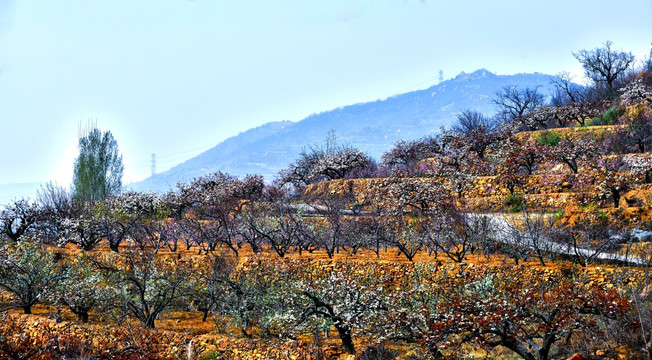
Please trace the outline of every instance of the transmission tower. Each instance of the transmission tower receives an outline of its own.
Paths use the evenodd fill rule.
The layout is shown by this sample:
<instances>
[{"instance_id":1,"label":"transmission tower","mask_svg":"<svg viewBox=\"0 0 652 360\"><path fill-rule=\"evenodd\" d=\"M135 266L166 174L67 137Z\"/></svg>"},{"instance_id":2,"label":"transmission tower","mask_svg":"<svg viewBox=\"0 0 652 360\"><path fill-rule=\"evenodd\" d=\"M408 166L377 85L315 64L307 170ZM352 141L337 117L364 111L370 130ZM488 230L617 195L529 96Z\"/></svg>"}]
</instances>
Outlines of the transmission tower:
<instances>
[{"instance_id":1,"label":"transmission tower","mask_svg":"<svg viewBox=\"0 0 652 360\"><path fill-rule=\"evenodd\" d=\"M151 158L151 176L154 176L156 173L156 157L155 153L152 153Z\"/></svg>"},{"instance_id":2,"label":"transmission tower","mask_svg":"<svg viewBox=\"0 0 652 360\"><path fill-rule=\"evenodd\" d=\"M651 41L650 50L650 54L648 60L648 70L652 70L652 43Z\"/></svg>"},{"instance_id":3,"label":"transmission tower","mask_svg":"<svg viewBox=\"0 0 652 360\"><path fill-rule=\"evenodd\" d=\"M439 70L439 82L441 83L443 80L443 70Z\"/></svg>"}]
</instances>

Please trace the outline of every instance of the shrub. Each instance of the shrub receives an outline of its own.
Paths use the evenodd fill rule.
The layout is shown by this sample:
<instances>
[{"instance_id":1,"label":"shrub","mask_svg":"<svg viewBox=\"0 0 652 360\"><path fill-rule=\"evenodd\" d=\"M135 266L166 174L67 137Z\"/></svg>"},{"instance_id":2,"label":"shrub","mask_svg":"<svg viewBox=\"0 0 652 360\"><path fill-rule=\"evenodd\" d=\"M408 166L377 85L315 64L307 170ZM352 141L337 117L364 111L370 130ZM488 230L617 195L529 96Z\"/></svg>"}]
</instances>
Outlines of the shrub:
<instances>
[{"instance_id":1,"label":"shrub","mask_svg":"<svg viewBox=\"0 0 652 360\"><path fill-rule=\"evenodd\" d=\"M558 144L561 140L561 138L560 134L554 131L545 131L540 134L540 135L536 137L536 140L539 145L543 145L554 146Z\"/></svg>"},{"instance_id":2,"label":"shrub","mask_svg":"<svg viewBox=\"0 0 652 360\"><path fill-rule=\"evenodd\" d=\"M609 125L613 125L610 123L605 123L605 120L601 117L597 116L599 117L594 117L588 121L586 122L585 126L596 126Z\"/></svg>"},{"instance_id":3,"label":"shrub","mask_svg":"<svg viewBox=\"0 0 652 360\"><path fill-rule=\"evenodd\" d=\"M553 220L555 223L562 219L565 213L565 211L560 209L554 212L553 211L554 216Z\"/></svg>"},{"instance_id":4,"label":"shrub","mask_svg":"<svg viewBox=\"0 0 652 360\"><path fill-rule=\"evenodd\" d=\"M610 108L604 112L604 114L600 117L595 117L590 120L586 123L586 126L597 126L610 125L614 125L617 121L624 113L624 109L620 108Z\"/></svg>"},{"instance_id":5,"label":"shrub","mask_svg":"<svg viewBox=\"0 0 652 360\"><path fill-rule=\"evenodd\" d=\"M621 117L624 113L626 111L622 108L611 108L607 110L606 110L602 117L604 121L608 123L608 125L610 125L616 123L617 119Z\"/></svg>"},{"instance_id":6,"label":"shrub","mask_svg":"<svg viewBox=\"0 0 652 360\"><path fill-rule=\"evenodd\" d=\"M504 205L510 207L510 212L515 213L522 211L524 202L523 195L520 193L514 193L509 195L505 201Z\"/></svg>"}]
</instances>

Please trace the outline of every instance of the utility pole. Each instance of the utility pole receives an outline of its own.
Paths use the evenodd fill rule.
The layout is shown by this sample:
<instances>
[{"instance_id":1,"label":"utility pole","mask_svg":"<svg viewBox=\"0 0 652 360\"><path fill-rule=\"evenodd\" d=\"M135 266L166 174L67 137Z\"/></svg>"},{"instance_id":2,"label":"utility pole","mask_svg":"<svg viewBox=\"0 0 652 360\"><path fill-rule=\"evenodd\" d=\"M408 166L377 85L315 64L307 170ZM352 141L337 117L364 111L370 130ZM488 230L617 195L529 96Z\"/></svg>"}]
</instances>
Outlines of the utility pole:
<instances>
[{"instance_id":1,"label":"utility pole","mask_svg":"<svg viewBox=\"0 0 652 360\"><path fill-rule=\"evenodd\" d=\"M155 153L152 153L151 158L151 176L154 176L156 173L156 157Z\"/></svg>"}]
</instances>

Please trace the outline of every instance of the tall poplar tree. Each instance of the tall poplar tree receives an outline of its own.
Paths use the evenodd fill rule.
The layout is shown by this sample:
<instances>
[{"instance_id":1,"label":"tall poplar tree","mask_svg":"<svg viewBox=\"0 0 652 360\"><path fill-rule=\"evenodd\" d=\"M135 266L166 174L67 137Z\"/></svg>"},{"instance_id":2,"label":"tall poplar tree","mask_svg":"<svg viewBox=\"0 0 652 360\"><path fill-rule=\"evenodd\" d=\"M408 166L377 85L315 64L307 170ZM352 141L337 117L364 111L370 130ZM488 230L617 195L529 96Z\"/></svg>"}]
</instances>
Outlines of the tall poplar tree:
<instances>
[{"instance_id":1,"label":"tall poplar tree","mask_svg":"<svg viewBox=\"0 0 652 360\"><path fill-rule=\"evenodd\" d=\"M122 187L122 178L123 170L122 157L119 153L117 143L110 131L103 132L94 125L90 123L87 128L79 131L79 155L76 160L74 166L73 189L73 196L76 200L96 202L105 200L109 195L119 193Z\"/></svg>"}]
</instances>

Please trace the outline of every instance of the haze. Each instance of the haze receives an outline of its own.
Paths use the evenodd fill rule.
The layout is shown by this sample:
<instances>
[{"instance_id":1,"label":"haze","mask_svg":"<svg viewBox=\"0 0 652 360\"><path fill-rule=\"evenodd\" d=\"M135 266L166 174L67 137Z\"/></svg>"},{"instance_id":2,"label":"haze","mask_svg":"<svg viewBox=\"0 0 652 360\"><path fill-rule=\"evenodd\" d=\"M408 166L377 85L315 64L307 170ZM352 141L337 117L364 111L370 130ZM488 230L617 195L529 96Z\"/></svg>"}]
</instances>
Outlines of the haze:
<instances>
[{"instance_id":1,"label":"haze","mask_svg":"<svg viewBox=\"0 0 652 360\"><path fill-rule=\"evenodd\" d=\"M556 73L567 70L581 78L582 69L570 53L583 48L596 48L606 40L613 40L615 48L632 51L640 61L648 56L652 34L652 1L644 0L625 1L405 1L401 0L265 1L60 1L23 2L0 0L0 153L0 184L54 181L65 186L71 182L73 161L77 153L77 130L79 123L95 119L101 129L112 131L123 154L126 184L149 176L151 154L156 153L159 172L214 146L229 136L270 121L287 120L297 121L310 114L349 104L378 99L436 84L441 69L445 78L482 68L501 74L528 72Z\"/></svg>"}]
</instances>

